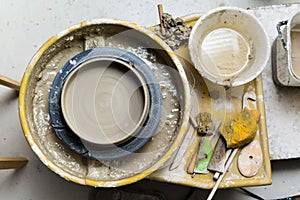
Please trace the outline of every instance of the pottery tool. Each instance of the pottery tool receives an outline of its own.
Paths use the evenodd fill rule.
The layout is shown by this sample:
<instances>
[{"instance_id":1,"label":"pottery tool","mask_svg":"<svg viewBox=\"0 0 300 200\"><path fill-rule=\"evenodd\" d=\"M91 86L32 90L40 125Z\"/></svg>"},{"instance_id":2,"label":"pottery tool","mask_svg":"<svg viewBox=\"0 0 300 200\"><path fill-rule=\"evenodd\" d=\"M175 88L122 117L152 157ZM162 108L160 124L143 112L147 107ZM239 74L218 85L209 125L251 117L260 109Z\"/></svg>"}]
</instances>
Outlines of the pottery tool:
<instances>
[{"instance_id":1,"label":"pottery tool","mask_svg":"<svg viewBox=\"0 0 300 200\"><path fill-rule=\"evenodd\" d=\"M263 159L262 155L262 151L260 143L255 140L253 140L253 141L244 147L243 148L239 156L238 161L238 167L241 174L246 177L252 177L256 175L262 166ZM224 173L224 169L225 163L232 151L232 149L228 149L226 152L225 141L221 140L223 142L218 143L210 163L209 164L208 169L211 171L215 171L214 178L213 176L214 180L218 179L221 173ZM221 147L219 146L222 145Z\"/></svg>"},{"instance_id":2,"label":"pottery tool","mask_svg":"<svg viewBox=\"0 0 300 200\"><path fill-rule=\"evenodd\" d=\"M193 177L194 177L196 173L205 174L209 173L208 169L207 171L207 166L209 162L210 158L211 160L212 153L209 139L206 137L202 137L200 141L200 142L196 158L196 164L193 173Z\"/></svg>"},{"instance_id":3,"label":"pottery tool","mask_svg":"<svg viewBox=\"0 0 300 200\"><path fill-rule=\"evenodd\" d=\"M182 159L184 155L186 149L181 146L185 143L189 143L191 140L194 133L194 131L188 131L188 132L185 137L181 144L180 145L177 151L176 152L172 162L169 167L169 171L173 171L173 170L177 169L180 164L181 162L182 164Z\"/></svg>"},{"instance_id":4,"label":"pottery tool","mask_svg":"<svg viewBox=\"0 0 300 200\"><path fill-rule=\"evenodd\" d=\"M207 199L207 200L211 200L213 197L217 189L224 177L226 173L223 173L222 173L216 182ZM238 151L238 148L237 148L235 149L234 149L230 155L230 156L227 161L225 167L225 172L229 169L230 166Z\"/></svg>"},{"instance_id":5,"label":"pottery tool","mask_svg":"<svg viewBox=\"0 0 300 200\"><path fill-rule=\"evenodd\" d=\"M158 8L159 16L160 23L161 35L163 35L163 37L166 33L166 31L163 24L163 16L162 18L163 14L163 8L162 4L158 4Z\"/></svg>"},{"instance_id":6,"label":"pottery tool","mask_svg":"<svg viewBox=\"0 0 300 200\"><path fill-rule=\"evenodd\" d=\"M0 85L3 85L12 89L19 91L20 87L20 83L5 76L1 75L0 76Z\"/></svg>"},{"instance_id":7,"label":"pottery tool","mask_svg":"<svg viewBox=\"0 0 300 200\"><path fill-rule=\"evenodd\" d=\"M218 177L217 180L207 199L207 200L211 200L213 197L217 189L224 177L233 160L237 153L239 148L244 146L246 142L251 142L249 138L250 138L254 139L257 129L256 125L257 119L257 115L253 114L253 117L251 112L249 112L250 107L248 101L248 100L255 101L256 97L255 93L250 92L246 92L243 96L242 105L242 112L237 115L235 119L231 122L230 123L231 130L235 130L236 126L240 128L235 131L229 132L232 134L226 133L228 138L225 138L227 146L235 146L235 149L229 151L231 152L231 153L225 165L224 172L219 176L217 173ZM252 128L255 129L255 133L253 135L253 131L248 129L243 129L244 126L252 125L249 121L251 116L255 121L255 128L251 127ZM240 122L240 118L244 120ZM241 131L244 131L243 136ZM223 135L225 133L221 133L223 137Z\"/></svg>"},{"instance_id":8,"label":"pottery tool","mask_svg":"<svg viewBox=\"0 0 300 200\"><path fill-rule=\"evenodd\" d=\"M229 157L232 151L232 149L228 149L226 152L226 144L224 140L220 138L217 145L216 149L215 149L213 157L210 163L209 164L208 169L212 171L215 171L214 178L216 180L218 179L221 174L225 172L225 165L226 161ZM248 93L245 93L243 97L243 110L246 109L250 110L251 109L248 102L249 99L253 101L256 99L256 95L253 93ZM257 122L257 116L255 114L254 118L256 119Z\"/></svg>"},{"instance_id":9,"label":"pottery tool","mask_svg":"<svg viewBox=\"0 0 300 200\"><path fill-rule=\"evenodd\" d=\"M198 125L194 117L190 116L189 119L189 121L193 128L196 130L198 129Z\"/></svg>"},{"instance_id":10,"label":"pottery tool","mask_svg":"<svg viewBox=\"0 0 300 200\"><path fill-rule=\"evenodd\" d=\"M193 131L188 131L184 139L178 148L178 150L176 152L172 162L169 167L169 171L173 171L174 170L179 166L182 161L183 156L185 152L185 148L182 148L182 145L191 141L192 137L195 132L195 130L191 130ZM194 118L191 116L190 115L189 121L192 126L192 129L197 129L197 125Z\"/></svg>"},{"instance_id":11,"label":"pottery tool","mask_svg":"<svg viewBox=\"0 0 300 200\"><path fill-rule=\"evenodd\" d=\"M197 152L193 154L191 158L190 162L188 166L187 173L189 174L193 174L192 178L193 176L194 178L194 169L196 164L197 156ZM195 130L195 132L198 132L198 127L199 127L194 117L190 116L189 121L191 125L192 125ZM198 146L197 150L199 148Z\"/></svg>"},{"instance_id":12,"label":"pottery tool","mask_svg":"<svg viewBox=\"0 0 300 200\"><path fill-rule=\"evenodd\" d=\"M246 177L252 177L256 175L259 171L261 169L263 160L262 151L260 144L258 141L255 140L253 141L242 149L238 158L238 168L241 174Z\"/></svg>"},{"instance_id":13,"label":"pottery tool","mask_svg":"<svg viewBox=\"0 0 300 200\"><path fill-rule=\"evenodd\" d=\"M28 160L27 159L23 157L19 157L11 158L1 157L0 160L0 170L5 169L16 169L20 168L24 166L28 163Z\"/></svg>"},{"instance_id":14,"label":"pottery tool","mask_svg":"<svg viewBox=\"0 0 300 200\"><path fill-rule=\"evenodd\" d=\"M194 178L195 174L194 171L197 159L197 152L195 152L192 156L189 163L187 170L188 175L189 174L192 174L192 178Z\"/></svg>"},{"instance_id":15,"label":"pottery tool","mask_svg":"<svg viewBox=\"0 0 300 200\"><path fill-rule=\"evenodd\" d=\"M246 177L252 177L256 175L262 166L263 159L261 146L259 142L253 139L250 143L243 147L243 148L238 158L238 167L241 174ZM255 95L250 93L246 93L243 98L245 103L243 107L249 110L251 109L247 100L245 99L255 99ZM251 110L251 114L257 123L259 121L260 117L260 112L256 110ZM253 132L254 138L257 133L260 130L257 130L258 131L254 133Z\"/></svg>"},{"instance_id":16,"label":"pottery tool","mask_svg":"<svg viewBox=\"0 0 300 200\"><path fill-rule=\"evenodd\" d=\"M196 166L195 166L193 175L197 173L204 174L210 173L209 172L207 168L210 161L212 157L212 155L220 135L219 129L221 125L221 122L216 122L215 124L215 128L212 134L213 135L203 136L201 138L197 155L196 162Z\"/></svg>"},{"instance_id":17,"label":"pottery tool","mask_svg":"<svg viewBox=\"0 0 300 200\"><path fill-rule=\"evenodd\" d=\"M259 142L255 140L254 140L245 146L244 146L238 158L238 167L241 174L246 177L251 177L256 175L262 166L263 159L262 154L262 150ZM245 105L243 105L243 107L249 110L251 109L249 103L245 100L247 99L251 99L251 98L255 100L255 95L250 93L246 93L243 98L244 103L245 101ZM260 118L260 114L261 113L256 110L252 110L251 113L256 122L258 122ZM254 135L255 136L259 130L256 131Z\"/></svg>"},{"instance_id":18,"label":"pottery tool","mask_svg":"<svg viewBox=\"0 0 300 200\"><path fill-rule=\"evenodd\" d=\"M209 113L200 113L197 117L197 121L195 118L191 117L190 116L190 120L189 120L191 124L194 128L198 134L203 135L207 133L211 125L212 119L211 121L211 117ZM193 174L192 177L196 176L195 175L194 170L198 159L197 158L199 154L199 152L197 152L192 155L192 156L189 164L187 169L187 173L192 174ZM203 136L200 141L198 148L197 148L203 156L205 156L205 152L204 147L201 151L201 144L203 146L205 142L202 141L203 138L203 141L205 137ZM206 172L208 170L205 170L205 174Z\"/></svg>"},{"instance_id":19,"label":"pottery tool","mask_svg":"<svg viewBox=\"0 0 300 200\"><path fill-rule=\"evenodd\" d=\"M231 152L231 150L230 148L227 152L226 149L226 145L224 139L221 137L220 137L214 150L212 158L210 161L208 166L208 170L216 172L218 172L219 175L215 175L217 176L213 178L216 179L217 179L220 174L219 173L224 173L225 164ZM216 174L218 173L214 173Z\"/></svg>"}]
</instances>

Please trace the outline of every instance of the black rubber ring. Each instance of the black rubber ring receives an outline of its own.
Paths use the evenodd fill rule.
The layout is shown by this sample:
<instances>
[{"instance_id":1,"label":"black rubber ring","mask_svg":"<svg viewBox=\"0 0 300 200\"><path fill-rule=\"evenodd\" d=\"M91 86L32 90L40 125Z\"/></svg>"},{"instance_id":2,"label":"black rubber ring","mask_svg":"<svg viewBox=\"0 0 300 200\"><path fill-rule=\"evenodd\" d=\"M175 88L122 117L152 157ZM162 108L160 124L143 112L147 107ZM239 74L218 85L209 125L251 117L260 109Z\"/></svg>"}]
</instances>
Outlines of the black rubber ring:
<instances>
[{"instance_id":1,"label":"black rubber ring","mask_svg":"<svg viewBox=\"0 0 300 200\"><path fill-rule=\"evenodd\" d=\"M65 64L55 78L50 89L49 98L49 112L52 125L56 134L70 149L83 156L99 160L111 160L126 156L136 151L146 144L146 143L153 135L158 127L161 116L162 108L162 96L159 84L154 74L146 63L136 55L132 53L122 49L107 47L100 48L96 48L89 50L87 50L75 56ZM147 85L149 91L150 101L148 117L138 135L124 144L122 144L108 148L101 148L93 150L87 150L81 141L81 140L67 125L62 114L61 105L61 94L63 86L68 77L69 74L81 64L87 61L96 58L113 58L127 63L131 63L134 68L139 72L144 79Z\"/></svg>"}]
</instances>

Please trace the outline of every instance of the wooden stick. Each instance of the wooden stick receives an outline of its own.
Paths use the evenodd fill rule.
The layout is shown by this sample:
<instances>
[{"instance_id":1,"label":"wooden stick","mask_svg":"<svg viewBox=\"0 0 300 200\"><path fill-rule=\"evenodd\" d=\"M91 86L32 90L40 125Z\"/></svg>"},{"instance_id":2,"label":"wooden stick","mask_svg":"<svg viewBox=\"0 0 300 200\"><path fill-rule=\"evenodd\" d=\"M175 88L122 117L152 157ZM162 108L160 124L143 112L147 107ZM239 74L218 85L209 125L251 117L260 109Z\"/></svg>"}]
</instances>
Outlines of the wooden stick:
<instances>
[{"instance_id":1,"label":"wooden stick","mask_svg":"<svg viewBox=\"0 0 300 200\"><path fill-rule=\"evenodd\" d=\"M197 158L197 153L196 152L193 154L188 167L187 169L187 173L190 174L194 174L194 169L196 164Z\"/></svg>"},{"instance_id":2,"label":"wooden stick","mask_svg":"<svg viewBox=\"0 0 300 200\"><path fill-rule=\"evenodd\" d=\"M162 17L163 13L163 8L162 4L158 4L159 19L160 21L161 34L164 36L166 33L166 31L163 25L163 21Z\"/></svg>"},{"instance_id":3,"label":"wooden stick","mask_svg":"<svg viewBox=\"0 0 300 200\"><path fill-rule=\"evenodd\" d=\"M0 75L0 85L3 85L12 89L19 91L20 87L20 83L14 80L9 78L2 75Z\"/></svg>"},{"instance_id":4,"label":"wooden stick","mask_svg":"<svg viewBox=\"0 0 300 200\"><path fill-rule=\"evenodd\" d=\"M21 157L17 157L15 158L0 158L0 169L17 169L22 167L26 165L28 161L26 158Z\"/></svg>"}]
</instances>

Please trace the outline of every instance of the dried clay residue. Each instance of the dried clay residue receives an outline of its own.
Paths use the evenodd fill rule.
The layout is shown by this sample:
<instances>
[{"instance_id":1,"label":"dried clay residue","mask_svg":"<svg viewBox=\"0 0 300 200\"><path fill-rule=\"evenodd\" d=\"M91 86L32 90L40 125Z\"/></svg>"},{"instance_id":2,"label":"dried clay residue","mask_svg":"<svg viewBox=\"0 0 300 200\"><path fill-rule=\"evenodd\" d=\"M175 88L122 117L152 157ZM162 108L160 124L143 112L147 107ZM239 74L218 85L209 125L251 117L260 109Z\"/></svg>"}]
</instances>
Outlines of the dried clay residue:
<instances>
[{"instance_id":1,"label":"dried clay residue","mask_svg":"<svg viewBox=\"0 0 300 200\"><path fill-rule=\"evenodd\" d=\"M201 113L197 116L196 120L197 119L198 130L196 131L202 135L208 134L207 133L212 131L212 126L213 122L211 116L211 114L206 112L202 113Z\"/></svg>"},{"instance_id":2,"label":"dried clay residue","mask_svg":"<svg viewBox=\"0 0 300 200\"><path fill-rule=\"evenodd\" d=\"M161 34L161 30L160 27L156 27L155 32L157 34L174 50L179 48L179 46L183 45L187 45L192 28L193 27L188 26L184 24L182 19L178 18L174 19L171 15L167 13L163 13L162 18L162 22L164 27L166 31L166 34L164 35Z\"/></svg>"}]
</instances>

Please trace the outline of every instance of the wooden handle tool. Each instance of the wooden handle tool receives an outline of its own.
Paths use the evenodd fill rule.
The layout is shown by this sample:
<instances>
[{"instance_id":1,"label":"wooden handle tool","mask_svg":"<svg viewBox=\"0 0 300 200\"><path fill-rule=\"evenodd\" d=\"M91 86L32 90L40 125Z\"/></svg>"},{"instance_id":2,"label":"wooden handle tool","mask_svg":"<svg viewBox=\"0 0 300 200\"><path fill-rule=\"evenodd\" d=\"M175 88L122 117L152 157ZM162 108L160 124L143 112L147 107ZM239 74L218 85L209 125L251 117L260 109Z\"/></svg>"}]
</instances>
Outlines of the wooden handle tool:
<instances>
[{"instance_id":1,"label":"wooden handle tool","mask_svg":"<svg viewBox=\"0 0 300 200\"><path fill-rule=\"evenodd\" d=\"M22 157L18 158L0 158L0 169L17 169L22 167L27 164L28 160L25 158Z\"/></svg>"},{"instance_id":2,"label":"wooden handle tool","mask_svg":"<svg viewBox=\"0 0 300 200\"><path fill-rule=\"evenodd\" d=\"M162 19L163 13L163 8L162 4L158 4L159 19L160 21L161 35L163 35L163 37L166 33L165 27L163 25L163 17Z\"/></svg>"},{"instance_id":3,"label":"wooden handle tool","mask_svg":"<svg viewBox=\"0 0 300 200\"><path fill-rule=\"evenodd\" d=\"M2 75L0 75L0 85L3 85L12 89L19 91L20 87L20 83L14 80Z\"/></svg>"}]
</instances>

